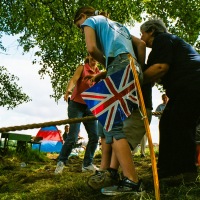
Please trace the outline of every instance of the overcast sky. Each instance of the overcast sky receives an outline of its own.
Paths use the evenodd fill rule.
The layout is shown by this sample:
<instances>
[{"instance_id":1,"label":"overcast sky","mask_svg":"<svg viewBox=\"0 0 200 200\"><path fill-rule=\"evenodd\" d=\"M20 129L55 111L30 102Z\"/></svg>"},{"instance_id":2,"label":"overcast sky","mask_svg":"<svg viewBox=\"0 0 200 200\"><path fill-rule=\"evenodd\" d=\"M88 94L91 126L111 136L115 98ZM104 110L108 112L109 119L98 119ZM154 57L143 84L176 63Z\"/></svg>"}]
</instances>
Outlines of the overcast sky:
<instances>
[{"instance_id":1,"label":"overcast sky","mask_svg":"<svg viewBox=\"0 0 200 200\"><path fill-rule=\"evenodd\" d=\"M1 127L5 127L19 125L23 125L35 123L41 123L51 121L63 120L67 118L67 106L66 102L62 99L57 104L54 100L50 98L50 94L53 94L53 90L52 90L49 77L45 77L45 79L41 79L38 73L39 67L38 65L32 65L33 56L30 53L22 56L21 48L17 47L16 38L12 37L5 37L3 41L8 50L7 55L3 54L0 54L0 65L6 67L10 73L15 75L15 76L19 77L18 85L22 87L23 92L30 96L32 100L31 102L25 103L12 110L7 110L6 108L0 107L0 121ZM20 131L29 134L36 134L38 131L38 129L29 129L29 130Z\"/></svg>"},{"instance_id":2,"label":"overcast sky","mask_svg":"<svg viewBox=\"0 0 200 200\"><path fill-rule=\"evenodd\" d=\"M67 119L67 106L66 102L62 99L57 103L48 95L53 94L49 77L45 77L45 79L41 79L37 71L41 68L37 65L32 65L33 55L30 53L23 55L22 54L21 48L17 46L16 37L9 37L7 36L3 38L3 43L7 48L8 52L6 54L0 53L0 65L4 66L8 69L9 73L13 74L19 78L18 85L22 87L24 92L29 95L32 100L31 102L25 103L12 110L7 110L6 108L0 107L0 128L4 127L24 125L28 124L37 123L42 123L52 121L57 121ZM158 143L158 121L157 117L153 117L152 120L151 127L150 125L151 131L152 139L154 143ZM161 96L160 92L154 86L153 91L153 101L154 111L158 104L162 103ZM22 133L27 134L36 135L39 129L27 129L29 130L15 131L18 133ZM64 126L58 126L58 130L59 129L63 131ZM139 33L137 32L136 36L138 36ZM132 33L135 32L133 28ZM83 129L83 135L85 134Z\"/></svg>"}]
</instances>

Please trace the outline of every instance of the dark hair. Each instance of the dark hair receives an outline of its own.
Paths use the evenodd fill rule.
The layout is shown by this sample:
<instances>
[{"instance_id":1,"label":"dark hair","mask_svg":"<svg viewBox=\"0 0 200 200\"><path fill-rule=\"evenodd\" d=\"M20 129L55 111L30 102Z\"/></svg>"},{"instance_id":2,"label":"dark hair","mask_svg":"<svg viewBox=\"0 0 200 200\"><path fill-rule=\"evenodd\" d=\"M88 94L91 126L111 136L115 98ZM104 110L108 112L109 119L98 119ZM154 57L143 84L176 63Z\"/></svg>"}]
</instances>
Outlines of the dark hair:
<instances>
[{"instance_id":1,"label":"dark hair","mask_svg":"<svg viewBox=\"0 0 200 200\"><path fill-rule=\"evenodd\" d=\"M165 93L161 95L163 96L161 97L167 96Z\"/></svg>"},{"instance_id":2,"label":"dark hair","mask_svg":"<svg viewBox=\"0 0 200 200\"><path fill-rule=\"evenodd\" d=\"M143 31L148 32L146 33L151 32L153 31L153 36L155 36L161 33L166 33L167 31L167 29L163 21L159 19L151 19L145 22L140 26L140 30Z\"/></svg>"},{"instance_id":3,"label":"dark hair","mask_svg":"<svg viewBox=\"0 0 200 200\"><path fill-rule=\"evenodd\" d=\"M76 11L74 19L74 23L76 23L80 18L81 20L81 15L83 12L86 16L87 14L87 17L99 15L104 15L102 16L108 17L107 13L103 11L95 10L93 7L89 6L85 6L80 8Z\"/></svg>"}]
</instances>

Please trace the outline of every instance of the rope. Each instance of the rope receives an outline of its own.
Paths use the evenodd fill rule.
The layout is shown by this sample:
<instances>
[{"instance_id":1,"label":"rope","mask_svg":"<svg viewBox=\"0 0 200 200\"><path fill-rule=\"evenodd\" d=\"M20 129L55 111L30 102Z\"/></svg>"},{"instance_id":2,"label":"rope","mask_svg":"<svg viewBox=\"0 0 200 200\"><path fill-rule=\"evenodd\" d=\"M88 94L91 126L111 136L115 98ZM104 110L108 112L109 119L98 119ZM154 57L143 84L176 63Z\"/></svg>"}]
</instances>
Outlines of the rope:
<instances>
[{"instance_id":1,"label":"rope","mask_svg":"<svg viewBox=\"0 0 200 200\"><path fill-rule=\"evenodd\" d=\"M158 111L160 112L156 111L151 113L153 114L151 115L157 116L162 115L163 111Z\"/></svg>"},{"instance_id":2,"label":"rope","mask_svg":"<svg viewBox=\"0 0 200 200\"><path fill-rule=\"evenodd\" d=\"M36 123L23 125L17 126L4 127L0 128L0 131L1 133L6 132L12 131L32 129L45 127L49 126L62 125L76 123L82 122L86 122L92 120L96 120L98 119L94 116L88 116L86 117L80 118L76 118L63 120L57 121L53 121L41 123L37 123L36 125ZM157 115L162 115L162 112L152 112L152 115L159 116Z\"/></svg>"},{"instance_id":3,"label":"rope","mask_svg":"<svg viewBox=\"0 0 200 200\"><path fill-rule=\"evenodd\" d=\"M0 128L0 132L4 132L20 130L24 130L38 128L50 126L60 125L76 123L82 122L86 122L92 120L96 120L97 118L93 116L89 116L81 118L76 118L63 120L57 121L53 121L41 123L35 124L37 123L31 124L17 126L5 127Z\"/></svg>"}]
</instances>

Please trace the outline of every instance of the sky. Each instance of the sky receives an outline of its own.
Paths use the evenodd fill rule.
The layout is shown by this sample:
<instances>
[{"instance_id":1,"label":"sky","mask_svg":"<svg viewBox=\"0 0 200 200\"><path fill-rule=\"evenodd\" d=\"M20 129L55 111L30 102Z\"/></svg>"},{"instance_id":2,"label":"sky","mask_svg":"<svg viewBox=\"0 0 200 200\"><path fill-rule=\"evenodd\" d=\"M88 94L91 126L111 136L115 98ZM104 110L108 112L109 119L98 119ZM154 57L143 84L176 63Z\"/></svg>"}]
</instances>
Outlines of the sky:
<instances>
[{"instance_id":1,"label":"sky","mask_svg":"<svg viewBox=\"0 0 200 200\"><path fill-rule=\"evenodd\" d=\"M56 121L63 120L67 118L67 106L66 102L62 99L57 104L54 100L50 98L50 95L54 93L51 87L50 78L46 76L45 79L40 79L40 75L38 74L38 70L40 69L39 65L32 65L32 61L34 56L30 53L23 55L22 54L21 48L17 46L16 37L6 37L2 40L8 50L7 54L0 54L0 65L5 66L10 73L16 75L20 80L16 83L22 87L22 91L28 95L29 95L32 101L27 103L24 103L13 109L8 110L4 107L0 107L0 124L1 128L4 127L23 125L35 123L40 123L52 121ZM33 135L37 134L39 129L28 129L30 130L18 131L15 132L19 132ZM62 130L65 128L57 127Z\"/></svg>"},{"instance_id":2,"label":"sky","mask_svg":"<svg viewBox=\"0 0 200 200\"><path fill-rule=\"evenodd\" d=\"M37 123L41 123L53 121L58 121L67 119L67 104L63 98L57 103L49 97L53 92L50 81L50 78L47 76L43 79L40 78L38 71L40 69L39 65L31 64L34 57L33 53L22 55L22 49L18 45L16 37L4 36L2 41L8 51L4 55L4 53L0 51L0 65L5 66L10 73L16 75L20 80L16 83L22 87L22 91L28 95L33 100L27 103L24 103L13 109L8 110L4 107L0 107L0 128L13 126L17 126L30 124ZM159 138L158 135L158 118L153 115L150 127L152 139L153 143L158 143ZM153 110L154 112L158 104L162 103L161 94L155 86L153 89ZM19 131L14 131L17 133L29 134L35 136L40 129L36 128L35 129L31 129ZM131 33L139 37L138 27L131 30ZM88 137L82 125L81 136ZM64 125L57 126L63 133Z\"/></svg>"}]
</instances>

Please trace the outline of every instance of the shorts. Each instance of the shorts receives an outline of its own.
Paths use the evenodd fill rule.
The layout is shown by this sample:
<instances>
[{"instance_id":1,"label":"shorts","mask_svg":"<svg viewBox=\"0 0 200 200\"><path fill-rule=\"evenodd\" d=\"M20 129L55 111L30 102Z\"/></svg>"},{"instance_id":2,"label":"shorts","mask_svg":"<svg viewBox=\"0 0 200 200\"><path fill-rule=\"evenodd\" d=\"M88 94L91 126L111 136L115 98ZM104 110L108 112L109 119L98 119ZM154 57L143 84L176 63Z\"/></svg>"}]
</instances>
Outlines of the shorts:
<instances>
[{"instance_id":1,"label":"shorts","mask_svg":"<svg viewBox=\"0 0 200 200\"><path fill-rule=\"evenodd\" d=\"M120 54L114 58L108 58L107 77L108 76L109 76L114 73L120 70L125 69L125 68L129 63L130 65L130 61L128 57L129 54L125 53L121 54ZM141 67L137 61L135 60L134 59L135 66L138 76L140 83L144 82L143 81L143 75Z\"/></svg>"},{"instance_id":2,"label":"shorts","mask_svg":"<svg viewBox=\"0 0 200 200\"><path fill-rule=\"evenodd\" d=\"M99 137L102 137L106 139L106 143L109 144L111 144L114 138L117 140L125 138L129 143L132 149L136 148L137 146L141 141L141 140L146 132L144 124L144 120L142 118L141 114L139 110L134 110L131 115L121 123L114 127L111 131L107 132L99 122L98 125L98 133ZM147 115L149 121L150 123L151 119L152 113L150 109L146 109Z\"/></svg>"}]
</instances>

